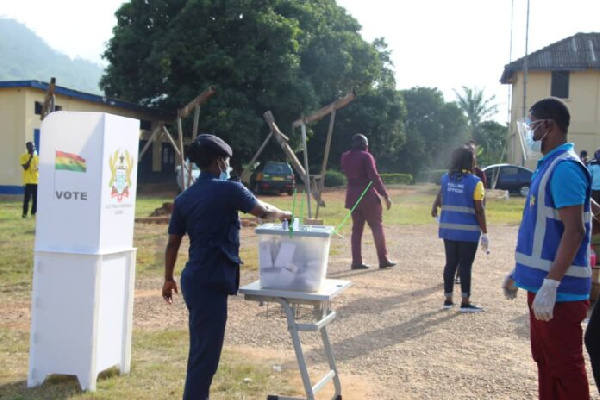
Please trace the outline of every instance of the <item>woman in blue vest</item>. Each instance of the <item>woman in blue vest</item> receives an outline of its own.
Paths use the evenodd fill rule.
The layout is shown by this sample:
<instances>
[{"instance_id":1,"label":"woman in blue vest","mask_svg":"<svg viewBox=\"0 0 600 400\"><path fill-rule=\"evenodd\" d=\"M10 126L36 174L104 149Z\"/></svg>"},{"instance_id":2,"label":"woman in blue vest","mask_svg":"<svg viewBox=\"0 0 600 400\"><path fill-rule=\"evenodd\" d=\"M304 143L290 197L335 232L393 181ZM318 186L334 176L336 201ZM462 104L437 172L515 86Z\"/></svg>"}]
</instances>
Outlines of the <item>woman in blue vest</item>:
<instances>
[{"instance_id":1,"label":"woman in blue vest","mask_svg":"<svg viewBox=\"0 0 600 400\"><path fill-rule=\"evenodd\" d=\"M449 172L442 177L441 184L441 190L432 210L432 216L437 217L437 204L441 204L441 215L439 223L439 235L444 241L446 260L444 271L444 290L445 300L443 304L443 309L448 310L454 306L453 297L454 278L458 265L460 265L460 280L462 296L459 312L482 312L482 308L470 302L471 286L471 271L478 244L481 240L482 249L487 252L488 246L487 227L483 201L485 193L481 179L471 173L475 163L475 155L469 146L464 145L453 151Z\"/></svg>"}]
</instances>

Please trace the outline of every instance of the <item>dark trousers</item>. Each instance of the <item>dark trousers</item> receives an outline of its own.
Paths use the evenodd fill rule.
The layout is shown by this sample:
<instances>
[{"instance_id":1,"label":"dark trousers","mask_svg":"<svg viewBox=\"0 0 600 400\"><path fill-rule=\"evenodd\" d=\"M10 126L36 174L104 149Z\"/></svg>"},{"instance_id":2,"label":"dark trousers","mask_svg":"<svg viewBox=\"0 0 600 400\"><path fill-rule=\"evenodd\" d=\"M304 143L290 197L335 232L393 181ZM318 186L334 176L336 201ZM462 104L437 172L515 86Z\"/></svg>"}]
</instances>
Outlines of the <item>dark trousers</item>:
<instances>
[{"instance_id":1,"label":"dark trousers","mask_svg":"<svg viewBox=\"0 0 600 400\"><path fill-rule=\"evenodd\" d=\"M444 239L444 243L446 259L443 276L444 280L444 293L447 295L453 295L454 279L457 267L460 265L460 274L462 297L469 297L471 288L471 278L472 266L475 256L477 250L478 242L474 242L456 241Z\"/></svg>"},{"instance_id":2,"label":"dark trousers","mask_svg":"<svg viewBox=\"0 0 600 400\"><path fill-rule=\"evenodd\" d=\"M380 202L370 204L362 203L351 214L353 222L351 238L352 264L362 264L362 238L365 222L367 222L373 234L375 244L379 263L383 263L389 261L387 257L387 251L385 237L382 222L382 207Z\"/></svg>"},{"instance_id":3,"label":"dark trousers","mask_svg":"<svg viewBox=\"0 0 600 400\"><path fill-rule=\"evenodd\" d=\"M585 335L585 343L587 351L589 355L592 367L593 375L598 390L600 393L600 305L595 304L590 318L587 327ZM600 301L596 300L596 304Z\"/></svg>"},{"instance_id":4,"label":"dark trousers","mask_svg":"<svg viewBox=\"0 0 600 400\"><path fill-rule=\"evenodd\" d=\"M540 400L589 400L589 390L583 354L582 332L581 323L587 315L589 301L577 301L557 302L553 311L553 318L547 322L536 319L531 309L531 305L535 297L535 293L528 292L528 303L530 311L531 348L532 356L538 367L538 388Z\"/></svg>"},{"instance_id":5,"label":"dark trousers","mask_svg":"<svg viewBox=\"0 0 600 400\"><path fill-rule=\"evenodd\" d=\"M193 278L187 277L185 268L181 278L182 293L189 312L189 330L190 344L187 368L187 373L183 400L203 400L208 399L213 377L217 371L224 339L227 316L227 306L228 294L196 283Z\"/></svg>"},{"instance_id":6,"label":"dark trousers","mask_svg":"<svg viewBox=\"0 0 600 400\"><path fill-rule=\"evenodd\" d=\"M32 202L31 211L31 215L34 216L37 212L37 184L26 184L24 190L25 188L23 207L23 216L26 216L28 213L30 199Z\"/></svg>"}]
</instances>

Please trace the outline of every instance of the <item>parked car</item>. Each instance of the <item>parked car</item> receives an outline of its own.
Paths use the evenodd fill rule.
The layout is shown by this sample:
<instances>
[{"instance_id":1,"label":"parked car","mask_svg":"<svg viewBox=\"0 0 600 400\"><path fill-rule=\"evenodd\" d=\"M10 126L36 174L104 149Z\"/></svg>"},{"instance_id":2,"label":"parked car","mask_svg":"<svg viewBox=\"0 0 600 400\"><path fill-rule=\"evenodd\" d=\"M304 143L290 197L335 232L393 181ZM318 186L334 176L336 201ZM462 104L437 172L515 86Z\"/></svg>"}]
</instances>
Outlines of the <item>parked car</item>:
<instances>
[{"instance_id":1,"label":"parked car","mask_svg":"<svg viewBox=\"0 0 600 400\"><path fill-rule=\"evenodd\" d=\"M182 192L181 185L181 165L177 165L175 168L176 176L176 182L178 190L178 194ZM200 169L194 163L190 163L192 164L192 174L193 182L194 182L199 178L200 174ZM183 178L185 179L185 183L187 184L187 175Z\"/></svg>"},{"instance_id":2,"label":"parked car","mask_svg":"<svg viewBox=\"0 0 600 400\"><path fill-rule=\"evenodd\" d=\"M485 167L481 170L486 174L488 188L492 188L506 190L513 193L517 193L524 197L528 195L531 183L532 171L524 167L510 164L496 164Z\"/></svg>"},{"instance_id":3,"label":"parked car","mask_svg":"<svg viewBox=\"0 0 600 400\"><path fill-rule=\"evenodd\" d=\"M292 194L295 186L295 182L293 170L289 164L285 162L279 162L269 161L258 166L250 177L250 189L257 194L272 192Z\"/></svg>"}]
</instances>

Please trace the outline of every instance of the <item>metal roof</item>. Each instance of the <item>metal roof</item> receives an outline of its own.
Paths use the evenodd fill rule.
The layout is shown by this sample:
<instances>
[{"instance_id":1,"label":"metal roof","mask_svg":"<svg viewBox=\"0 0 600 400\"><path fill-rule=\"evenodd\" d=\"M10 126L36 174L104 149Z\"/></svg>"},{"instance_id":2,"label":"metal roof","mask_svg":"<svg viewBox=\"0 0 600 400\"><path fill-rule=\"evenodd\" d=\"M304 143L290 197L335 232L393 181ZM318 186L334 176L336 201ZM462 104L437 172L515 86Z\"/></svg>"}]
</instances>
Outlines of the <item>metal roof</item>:
<instances>
[{"instance_id":1,"label":"metal roof","mask_svg":"<svg viewBox=\"0 0 600 400\"><path fill-rule=\"evenodd\" d=\"M561 40L532 53L528 57L528 71L534 71L548 70L553 71L565 71L589 69L600 69L600 33L578 33L573 36ZM519 59L506 65L499 81L503 84L510 83L512 76L514 72L523 70L525 56Z\"/></svg>"},{"instance_id":2,"label":"metal roof","mask_svg":"<svg viewBox=\"0 0 600 400\"><path fill-rule=\"evenodd\" d=\"M164 119L168 121L173 121L175 117L174 113L165 112L161 110L142 106L124 101L97 95L78 91L57 85L55 89L55 93L81 100L92 102L143 113L151 115L158 118ZM49 85L48 83L34 80L27 81L0 81L0 88L34 88L46 91Z\"/></svg>"}]
</instances>

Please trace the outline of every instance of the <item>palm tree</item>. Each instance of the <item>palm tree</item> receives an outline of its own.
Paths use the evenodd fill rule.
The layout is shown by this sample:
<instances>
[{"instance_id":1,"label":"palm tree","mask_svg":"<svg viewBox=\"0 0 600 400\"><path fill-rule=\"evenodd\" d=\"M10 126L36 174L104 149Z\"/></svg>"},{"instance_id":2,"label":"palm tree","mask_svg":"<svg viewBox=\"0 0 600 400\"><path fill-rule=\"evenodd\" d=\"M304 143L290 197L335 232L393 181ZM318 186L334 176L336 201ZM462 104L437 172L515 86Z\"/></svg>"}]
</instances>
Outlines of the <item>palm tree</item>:
<instances>
[{"instance_id":1,"label":"palm tree","mask_svg":"<svg viewBox=\"0 0 600 400\"><path fill-rule=\"evenodd\" d=\"M482 122L494 116L498 110L497 106L494 102L495 96L486 99L484 96L483 90L474 89L463 86L462 88L463 94L455 90L454 91L457 97L457 104L462 111L466 114L469 127L473 138Z\"/></svg>"}]
</instances>

